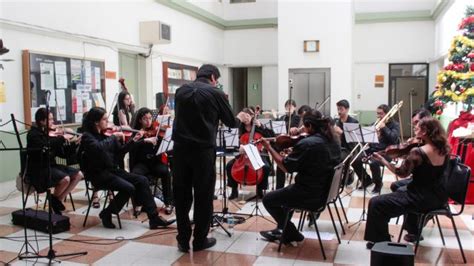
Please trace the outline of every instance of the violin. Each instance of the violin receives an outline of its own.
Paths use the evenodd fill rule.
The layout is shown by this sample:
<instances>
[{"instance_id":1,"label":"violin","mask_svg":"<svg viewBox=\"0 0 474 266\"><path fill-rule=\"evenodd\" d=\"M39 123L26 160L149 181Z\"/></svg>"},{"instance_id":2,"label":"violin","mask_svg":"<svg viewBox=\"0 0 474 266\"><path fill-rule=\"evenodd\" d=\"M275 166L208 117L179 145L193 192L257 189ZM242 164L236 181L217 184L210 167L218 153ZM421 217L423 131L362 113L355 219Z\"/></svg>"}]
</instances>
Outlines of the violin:
<instances>
[{"instance_id":1,"label":"violin","mask_svg":"<svg viewBox=\"0 0 474 266\"><path fill-rule=\"evenodd\" d=\"M70 140L75 137L79 137L83 135L82 134L71 131L66 131L64 128L61 132L59 129L59 127L52 127L51 129L50 127L48 133L49 137L62 137L67 140Z\"/></svg>"},{"instance_id":2,"label":"violin","mask_svg":"<svg viewBox=\"0 0 474 266\"><path fill-rule=\"evenodd\" d=\"M422 145L422 142L418 139L412 139L412 140L405 143L395 145L391 145L386 148L382 153L391 158L396 158L408 155L411 150L412 149L421 145Z\"/></svg>"},{"instance_id":3,"label":"violin","mask_svg":"<svg viewBox=\"0 0 474 266\"><path fill-rule=\"evenodd\" d=\"M302 133L298 135L291 135L293 136L287 135L280 135L274 138L262 138L264 139L275 143L275 148L278 150L283 151L281 150L286 150L296 145L297 142L306 137L310 135L307 133ZM256 141L260 143L261 140Z\"/></svg>"},{"instance_id":4,"label":"violin","mask_svg":"<svg viewBox=\"0 0 474 266\"><path fill-rule=\"evenodd\" d=\"M131 137L132 137L133 133L138 133L141 131L139 130L132 129L128 127L118 126L110 126L102 133L106 136L112 136L114 133L119 132L123 132L125 138L125 142L128 142Z\"/></svg>"}]
</instances>

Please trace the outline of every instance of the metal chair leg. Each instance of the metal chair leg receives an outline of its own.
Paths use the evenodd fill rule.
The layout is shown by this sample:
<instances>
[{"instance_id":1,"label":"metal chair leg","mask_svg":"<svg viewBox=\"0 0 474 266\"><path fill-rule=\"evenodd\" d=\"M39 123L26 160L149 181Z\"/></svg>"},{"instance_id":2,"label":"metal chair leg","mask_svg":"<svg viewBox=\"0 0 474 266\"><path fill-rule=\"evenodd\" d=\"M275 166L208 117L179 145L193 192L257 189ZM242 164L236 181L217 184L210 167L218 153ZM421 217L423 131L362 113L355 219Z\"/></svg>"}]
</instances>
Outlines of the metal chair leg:
<instances>
[{"instance_id":1,"label":"metal chair leg","mask_svg":"<svg viewBox=\"0 0 474 266\"><path fill-rule=\"evenodd\" d=\"M339 244L341 243L337 228L334 220L330 206L330 204L327 204L327 208L329 212L330 216L337 238ZM315 221L315 225L316 227L316 223Z\"/></svg>"},{"instance_id":2,"label":"metal chair leg","mask_svg":"<svg viewBox=\"0 0 474 266\"><path fill-rule=\"evenodd\" d=\"M445 242L444 235L443 235L439 220L437 215L435 215L436 222L439 230L440 235L442 240L443 246L445 246Z\"/></svg>"},{"instance_id":3,"label":"metal chair leg","mask_svg":"<svg viewBox=\"0 0 474 266\"><path fill-rule=\"evenodd\" d=\"M463 259L463 262L466 263L467 263L467 262L463 249L460 239L457 229L454 219L454 217L450 216L449 218L451 219L453 227L457 240Z\"/></svg>"},{"instance_id":4,"label":"metal chair leg","mask_svg":"<svg viewBox=\"0 0 474 266\"><path fill-rule=\"evenodd\" d=\"M83 225L83 227L85 227L88 217L92 204L92 198L89 198L88 206L84 220Z\"/></svg>"},{"instance_id":5,"label":"metal chair leg","mask_svg":"<svg viewBox=\"0 0 474 266\"><path fill-rule=\"evenodd\" d=\"M326 260L326 256L322 242L319 231L315 217L313 212L310 212L310 215L314 221L315 230L317 234L319 243L320 245L321 250L324 260Z\"/></svg>"},{"instance_id":6,"label":"metal chair leg","mask_svg":"<svg viewBox=\"0 0 474 266\"><path fill-rule=\"evenodd\" d=\"M343 205L342 200L340 196L341 195L338 195L338 199L341 206L342 212L345 219L347 225L349 223L348 220L347 215L345 211L345 209Z\"/></svg>"},{"instance_id":7,"label":"metal chair leg","mask_svg":"<svg viewBox=\"0 0 474 266\"><path fill-rule=\"evenodd\" d=\"M415 249L414 252L416 256L418 250L420 238L422 234L422 230L425 223L426 217L427 219L426 215L423 214L421 217L421 220L418 226L417 238L416 239Z\"/></svg>"},{"instance_id":8,"label":"metal chair leg","mask_svg":"<svg viewBox=\"0 0 474 266\"><path fill-rule=\"evenodd\" d=\"M72 207L73 211L77 210L75 209L75 205L73 200L72 195L70 192L69 195Z\"/></svg>"},{"instance_id":9,"label":"metal chair leg","mask_svg":"<svg viewBox=\"0 0 474 266\"><path fill-rule=\"evenodd\" d=\"M336 202L332 203L334 204L334 207L339 221L341 228L343 236L344 235L346 234L345 231L342 221L342 220L337 207Z\"/></svg>"},{"instance_id":10,"label":"metal chair leg","mask_svg":"<svg viewBox=\"0 0 474 266\"><path fill-rule=\"evenodd\" d=\"M402 227L401 227L398 239L398 241L396 242L400 243L402 234L403 234L403 229L404 231L406 221L406 217L405 216L402 224Z\"/></svg>"}]
</instances>

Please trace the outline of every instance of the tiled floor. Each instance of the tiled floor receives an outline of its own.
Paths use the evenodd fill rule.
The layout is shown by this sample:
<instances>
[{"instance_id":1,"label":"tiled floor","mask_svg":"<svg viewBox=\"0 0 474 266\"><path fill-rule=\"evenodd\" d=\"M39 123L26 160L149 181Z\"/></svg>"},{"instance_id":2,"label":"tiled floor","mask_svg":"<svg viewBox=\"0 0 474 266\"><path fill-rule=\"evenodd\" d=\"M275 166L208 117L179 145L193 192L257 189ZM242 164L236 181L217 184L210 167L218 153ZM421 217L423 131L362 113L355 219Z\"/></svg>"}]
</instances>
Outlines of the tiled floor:
<instances>
[{"instance_id":1,"label":"tiled floor","mask_svg":"<svg viewBox=\"0 0 474 266\"><path fill-rule=\"evenodd\" d=\"M99 211L94 208L91 212L86 227L82 226L87 202L83 188L78 188L73 195L76 211L72 211L70 203L66 204L72 226L69 232L54 235L54 250L59 254L83 251L89 252L86 256L67 257L61 258L62 265L190 265L194 264L209 265L370 265L370 251L366 249L363 237L365 223L350 227L344 223L346 234L341 237L341 244L338 244L328 212L324 212L319 219L318 224L328 260L323 259L320 248L312 227L303 227L307 239L295 246L284 246L281 252L277 252L278 244L264 241L257 232L261 230L274 229L274 224L258 216L249 218L246 222L235 226L232 237L228 237L220 228L213 229L211 235L217 238L217 245L208 250L187 254L179 252L176 246L176 229L174 224L169 229L149 230L144 213L135 219L127 209L121 215L123 229L104 229L97 216ZM423 233L425 238L415 259L416 265L451 265L462 264L462 260L450 221L445 218L440 218L447 246L442 245L438 229L429 222ZM16 257L23 244L24 229L11 224L11 212L19 208L21 203L20 195L16 194L12 197L0 202L0 253L0 261L4 263L10 261L14 265L34 264L35 260L19 261ZM473 239L474 227L473 220L474 206L467 206L462 216L455 218L469 264L474 263L474 250ZM359 220L363 209L363 191L354 191L351 195L345 196L343 201L350 225ZM39 250L40 254L46 254L48 250L48 240L46 234L27 230L28 238L32 248ZM254 208L254 201L244 204L230 202L228 211L249 214ZM392 235L397 236L401 227L392 219L389 229ZM215 211L222 210L222 200L218 199L214 203ZM271 219L260 202L259 206L265 218ZM394 177L386 173L385 177L386 187ZM34 202L31 198L28 206L35 207ZM253 191L254 187L247 187L247 191ZM294 221L300 216L295 213ZM47 262L42 258L39 263ZM388 188L384 188L384 193L388 192ZM44 205L40 202L39 209Z\"/></svg>"}]
</instances>

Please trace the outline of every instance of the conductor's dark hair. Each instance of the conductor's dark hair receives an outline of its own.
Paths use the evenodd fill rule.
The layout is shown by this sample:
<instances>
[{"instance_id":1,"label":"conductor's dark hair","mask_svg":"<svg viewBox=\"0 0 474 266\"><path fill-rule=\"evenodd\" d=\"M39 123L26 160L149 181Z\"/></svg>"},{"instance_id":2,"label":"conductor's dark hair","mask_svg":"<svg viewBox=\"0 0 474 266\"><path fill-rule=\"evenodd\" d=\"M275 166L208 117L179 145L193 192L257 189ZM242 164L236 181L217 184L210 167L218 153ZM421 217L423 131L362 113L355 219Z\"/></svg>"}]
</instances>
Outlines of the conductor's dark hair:
<instances>
[{"instance_id":1,"label":"conductor's dark hair","mask_svg":"<svg viewBox=\"0 0 474 266\"><path fill-rule=\"evenodd\" d=\"M219 71L217 67L213 65L209 64L203 64L198 70L197 74L197 78L205 78L209 80L211 80L211 76L215 76L213 77L217 80L221 76Z\"/></svg>"}]
</instances>

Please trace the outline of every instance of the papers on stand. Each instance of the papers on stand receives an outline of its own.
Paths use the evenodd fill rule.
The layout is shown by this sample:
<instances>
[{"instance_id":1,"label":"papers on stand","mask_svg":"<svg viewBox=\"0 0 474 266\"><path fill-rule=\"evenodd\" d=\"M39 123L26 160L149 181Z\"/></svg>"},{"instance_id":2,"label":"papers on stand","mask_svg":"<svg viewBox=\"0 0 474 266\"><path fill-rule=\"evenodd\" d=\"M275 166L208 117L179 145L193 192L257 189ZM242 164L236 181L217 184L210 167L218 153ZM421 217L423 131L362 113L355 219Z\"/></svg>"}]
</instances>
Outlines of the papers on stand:
<instances>
[{"instance_id":1,"label":"papers on stand","mask_svg":"<svg viewBox=\"0 0 474 266\"><path fill-rule=\"evenodd\" d=\"M222 129L222 133L221 135L221 131L218 132L216 140L216 145L221 148L223 148L224 144L222 140L222 135L223 135L225 142L226 149L227 148L235 148L239 147L239 145L238 128L224 128Z\"/></svg>"},{"instance_id":2,"label":"papers on stand","mask_svg":"<svg viewBox=\"0 0 474 266\"><path fill-rule=\"evenodd\" d=\"M174 143L172 139L172 128L167 128L165 132L165 134L161 142L158 150L156 154L157 155L167 152L172 150L173 148Z\"/></svg>"},{"instance_id":3,"label":"papers on stand","mask_svg":"<svg viewBox=\"0 0 474 266\"><path fill-rule=\"evenodd\" d=\"M344 133L346 140L346 142L351 143L349 142L362 143L378 143L378 138L376 133L375 126L361 127L360 124L356 123L343 123L343 127Z\"/></svg>"},{"instance_id":4,"label":"papers on stand","mask_svg":"<svg viewBox=\"0 0 474 266\"><path fill-rule=\"evenodd\" d=\"M257 170L261 168L265 165L256 146L252 144L248 144L243 146L245 152L254 169Z\"/></svg>"}]
</instances>

